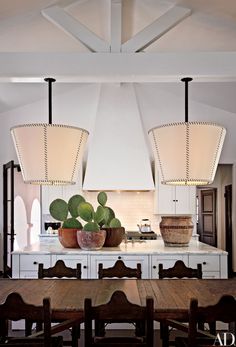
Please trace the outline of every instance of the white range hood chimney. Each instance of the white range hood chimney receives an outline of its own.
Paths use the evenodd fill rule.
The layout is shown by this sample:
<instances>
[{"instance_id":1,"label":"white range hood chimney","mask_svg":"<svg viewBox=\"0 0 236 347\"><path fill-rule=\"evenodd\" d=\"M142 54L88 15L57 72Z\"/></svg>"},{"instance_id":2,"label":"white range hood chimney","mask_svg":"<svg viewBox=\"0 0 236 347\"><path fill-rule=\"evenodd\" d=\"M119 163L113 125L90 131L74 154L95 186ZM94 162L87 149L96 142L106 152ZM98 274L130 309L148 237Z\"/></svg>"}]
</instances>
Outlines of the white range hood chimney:
<instances>
[{"instance_id":1,"label":"white range hood chimney","mask_svg":"<svg viewBox=\"0 0 236 347\"><path fill-rule=\"evenodd\" d=\"M132 84L125 83L120 85L105 84L101 86L101 91L94 131L92 135L88 150L88 158L83 187L84 190L90 190L94 191L105 190L119 190L138 191L153 190L154 186L149 155L140 116L135 93L134 88Z\"/></svg>"}]
</instances>

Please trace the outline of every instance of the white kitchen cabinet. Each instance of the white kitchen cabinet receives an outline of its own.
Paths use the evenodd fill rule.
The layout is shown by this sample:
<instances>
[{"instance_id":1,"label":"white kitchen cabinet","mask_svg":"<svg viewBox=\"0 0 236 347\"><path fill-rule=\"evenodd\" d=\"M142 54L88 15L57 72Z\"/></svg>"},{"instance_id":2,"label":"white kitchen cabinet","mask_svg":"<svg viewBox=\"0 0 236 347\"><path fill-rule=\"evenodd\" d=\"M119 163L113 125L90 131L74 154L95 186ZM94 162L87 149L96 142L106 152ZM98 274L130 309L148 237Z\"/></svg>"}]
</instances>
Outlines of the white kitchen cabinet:
<instances>
[{"instance_id":1,"label":"white kitchen cabinet","mask_svg":"<svg viewBox=\"0 0 236 347\"><path fill-rule=\"evenodd\" d=\"M165 215L169 214L173 215L174 214L178 214L182 215L185 214L192 215L196 214L196 186L179 186L165 185L161 184L160 175L156 169L156 191L155 212L157 214Z\"/></svg>"},{"instance_id":2,"label":"white kitchen cabinet","mask_svg":"<svg viewBox=\"0 0 236 347\"><path fill-rule=\"evenodd\" d=\"M188 256L184 254L177 254L173 255L169 254L171 255L152 255L151 258L151 277L152 279L159 278L159 273L158 275L159 269L159 264L163 264L163 268L166 269L174 266L174 265L177 260L181 260L186 264L184 265L188 266Z\"/></svg>"},{"instance_id":3,"label":"white kitchen cabinet","mask_svg":"<svg viewBox=\"0 0 236 347\"><path fill-rule=\"evenodd\" d=\"M99 263L103 263L104 268L112 267L115 263L118 260L122 260L125 264L126 266L131 267L133 268L137 266L137 263L141 263L142 275L142 279L146 279L149 278L149 259L148 255L132 255L122 255L124 254L118 255L103 255L99 254L101 255L91 255L90 260L90 278L94 278L92 279L98 278L98 265Z\"/></svg>"},{"instance_id":4,"label":"white kitchen cabinet","mask_svg":"<svg viewBox=\"0 0 236 347\"><path fill-rule=\"evenodd\" d=\"M87 255L79 254L78 253L73 255L71 254L64 255L58 254L52 255L52 266L54 266L57 260L63 260L66 266L74 268L76 267L77 263L80 263L81 265L81 273L82 271L81 278L83 279L85 279L89 278L88 273L89 269L88 264L88 257Z\"/></svg>"},{"instance_id":5,"label":"white kitchen cabinet","mask_svg":"<svg viewBox=\"0 0 236 347\"><path fill-rule=\"evenodd\" d=\"M162 263L164 269L168 268L173 267L177 260L182 260L187 267L196 268L198 263L202 265L203 278L227 278L227 258L224 254L218 255L220 254L188 254L190 255L184 254L178 254L173 255L172 254L166 255L151 255L151 278L159 278L158 274L159 268L159 264Z\"/></svg>"},{"instance_id":6,"label":"white kitchen cabinet","mask_svg":"<svg viewBox=\"0 0 236 347\"><path fill-rule=\"evenodd\" d=\"M38 265L39 263L43 263L45 267L50 267L51 265L51 255L42 254L42 255L37 254L33 255L29 254L13 254L12 258L13 262L13 275L12 273L13 278L38 278Z\"/></svg>"},{"instance_id":7,"label":"white kitchen cabinet","mask_svg":"<svg viewBox=\"0 0 236 347\"><path fill-rule=\"evenodd\" d=\"M168 268L173 266L177 260L182 260L188 267L196 268L198 263L202 263L203 275L204 278L227 278L227 252L207 245L197 241L191 241L188 247L165 247L162 240L152 240L141 243L122 243L118 248L104 248L100 251L83 251L80 249L63 249L57 239L49 243L45 242L40 242L23 250L17 250L12 253L13 264L12 262L13 278L37 278L38 274L38 264L43 263L45 267L53 266L57 260L62 259L68 267L75 267L77 263L81 263L82 271L82 278L98 278L98 264L102 262L105 268L113 266L117 260L121 259L129 267L136 267L137 263L141 263L142 275L142 279L153 278L158 278L158 267L161 262L164 268Z\"/></svg>"},{"instance_id":8,"label":"white kitchen cabinet","mask_svg":"<svg viewBox=\"0 0 236 347\"><path fill-rule=\"evenodd\" d=\"M63 200L68 201L73 195L77 194L81 194L82 188L82 169L80 165L80 169L78 177L76 184L72 185L58 186L49 185L49 186L45 185L41 187L41 198L42 214L45 215L49 214L49 209L50 203L54 200L58 198L65 199Z\"/></svg>"},{"instance_id":9,"label":"white kitchen cabinet","mask_svg":"<svg viewBox=\"0 0 236 347\"><path fill-rule=\"evenodd\" d=\"M189 266L195 268L197 267L197 264L202 264L203 279L204 278L227 278L227 270L225 266L225 260L224 255L218 256L220 255L211 254L213 255L206 254L202 254L200 255L189 255Z\"/></svg>"}]
</instances>

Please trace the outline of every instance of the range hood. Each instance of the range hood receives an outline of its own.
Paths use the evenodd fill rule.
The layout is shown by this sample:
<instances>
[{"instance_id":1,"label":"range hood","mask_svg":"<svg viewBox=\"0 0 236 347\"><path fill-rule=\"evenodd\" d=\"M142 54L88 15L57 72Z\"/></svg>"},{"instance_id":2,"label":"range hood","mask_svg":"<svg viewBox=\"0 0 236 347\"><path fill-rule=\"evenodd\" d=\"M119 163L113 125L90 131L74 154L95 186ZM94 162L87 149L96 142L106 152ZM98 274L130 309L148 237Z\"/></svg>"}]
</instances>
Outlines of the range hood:
<instances>
[{"instance_id":1,"label":"range hood","mask_svg":"<svg viewBox=\"0 0 236 347\"><path fill-rule=\"evenodd\" d=\"M141 191L154 190L154 186L148 149L144 134L140 115L133 84L124 83L120 85L106 84L102 85L101 88L95 125L88 150L88 157L83 186L83 190L98 191L102 190L111 191L123 190L128 191Z\"/></svg>"}]
</instances>

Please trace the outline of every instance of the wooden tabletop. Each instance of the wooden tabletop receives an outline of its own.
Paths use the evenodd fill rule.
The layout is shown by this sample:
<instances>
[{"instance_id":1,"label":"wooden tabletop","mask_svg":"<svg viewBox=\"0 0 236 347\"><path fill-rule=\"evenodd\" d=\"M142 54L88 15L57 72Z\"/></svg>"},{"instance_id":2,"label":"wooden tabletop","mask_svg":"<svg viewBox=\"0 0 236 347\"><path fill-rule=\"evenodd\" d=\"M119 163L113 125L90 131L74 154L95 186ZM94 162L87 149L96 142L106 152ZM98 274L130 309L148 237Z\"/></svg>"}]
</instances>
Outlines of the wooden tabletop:
<instances>
[{"instance_id":1,"label":"wooden tabletop","mask_svg":"<svg viewBox=\"0 0 236 347\"><path fill-rule=\"evenodd\" d=\"M76 317L83 320L83 311L84 299L87 297L92 298L93 304L97 305L108 301L115 290L121 290L125 292L129 300L134 303L145 305L146 296L152 296L154 299L155 319L160 320L164 318L187 319L189 303L192 297L198 298L200 305L204 306L216 303L222 294L230 294L236 296L236 280L219 279L207 280L145 280L123 279L84 280L68 279L0 279L0 303L4 302L7 295L11 292L16 291L20 293L26 302L37 305L42 304L43 297L50 297L53 311L53 317L67 319Z\"/></svg>"}]
</instances>

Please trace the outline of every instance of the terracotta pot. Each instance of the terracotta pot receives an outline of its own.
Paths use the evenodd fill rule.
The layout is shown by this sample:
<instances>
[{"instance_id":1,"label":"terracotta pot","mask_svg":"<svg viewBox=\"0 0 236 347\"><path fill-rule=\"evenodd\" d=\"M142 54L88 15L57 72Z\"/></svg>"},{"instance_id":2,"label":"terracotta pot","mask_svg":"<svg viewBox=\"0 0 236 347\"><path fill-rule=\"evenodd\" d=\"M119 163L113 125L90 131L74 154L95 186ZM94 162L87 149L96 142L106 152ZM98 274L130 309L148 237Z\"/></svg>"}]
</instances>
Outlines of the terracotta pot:
<instances>
[{"instance_id":1,"label":"terracotta pot","mask_svg":"<svg viewBox=\"0 0 236 347\"><path fill-rule=\"evenodd\" d=\"M190 240L192 235L193 227L191 216L161 216L162 219L160 223L160 230L165 246L181 247L188 246Z\"/></svg>"},{"instance_id":2,"label":"terracotta pot","mask_svg":"<svg viewBox=\"0 0 236 347\"><path fill-rule=\"evenodd\" d=\"M68 248L79 248L79 245L77 241L77 233L78 229L60 228L58 230L58 234L59 240L63 247Z\"/></svg>"},{"instance_id":3,"label":"terracotta pot","mask_svg":"<svg viewBox=\"0 0 236 347\"><path fill-rule=\"evenodd\" d=\"M103 230L106 230L106 237L104 245L104 247L115 247L119 246L123 239L125 234L125 228L123 227L114 227L112 228L103 228Z\"/></svg>"},{"instance_id":4,"label":"terracotta pot","mask_svg":"<svg viewBox=\"0 0 236 347\"><path fill-rule=\"evenodd\" d=\"M79 245L81 249L88 250L98 250L102 248L104 244L106 235L106 231L104 230L94 231L90 231L78 230L77 233L77 240Z\"/></svg>"}]
</instances>

